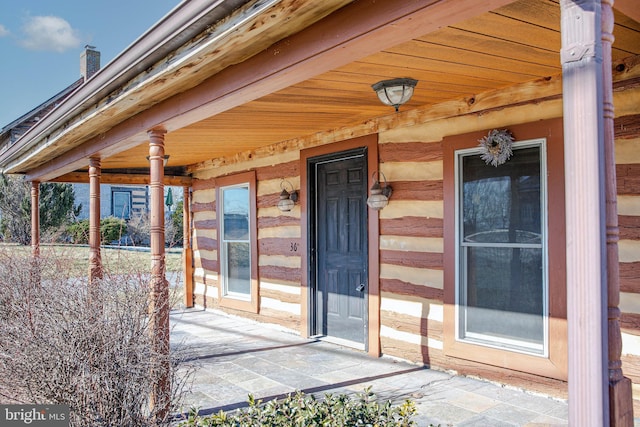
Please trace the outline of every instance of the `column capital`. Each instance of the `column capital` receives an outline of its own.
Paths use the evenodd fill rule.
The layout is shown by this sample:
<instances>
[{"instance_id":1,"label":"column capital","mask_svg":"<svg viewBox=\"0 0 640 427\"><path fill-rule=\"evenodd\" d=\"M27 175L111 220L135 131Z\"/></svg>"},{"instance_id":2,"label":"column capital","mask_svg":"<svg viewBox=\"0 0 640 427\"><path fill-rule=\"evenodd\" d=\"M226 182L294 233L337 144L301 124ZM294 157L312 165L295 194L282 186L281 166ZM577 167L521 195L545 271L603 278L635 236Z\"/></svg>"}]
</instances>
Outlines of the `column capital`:
<instances>
[{"instance_id":1,"label":"column capital","mask_svg":"<svg viewBox=\"0 0 640 427\"><path fill-rule=\"evenodd\" d=\"M160 138L164 139L164 135L168 132L165 128L161 126L158 126L147 130L147 135L148 135L150 139Z\"/></svg>"},{"instance_id":2,"label":"column capital","mask_svg":"<svg viewBox=\"0 0 640 427\"><path fill-rule=\"evenodd\" d=\"M98 157L92 157L90 158L89 159L89 170L88 168L89 177L100 177L101 175L101 159Z\"/></svg>"}]
</instances>

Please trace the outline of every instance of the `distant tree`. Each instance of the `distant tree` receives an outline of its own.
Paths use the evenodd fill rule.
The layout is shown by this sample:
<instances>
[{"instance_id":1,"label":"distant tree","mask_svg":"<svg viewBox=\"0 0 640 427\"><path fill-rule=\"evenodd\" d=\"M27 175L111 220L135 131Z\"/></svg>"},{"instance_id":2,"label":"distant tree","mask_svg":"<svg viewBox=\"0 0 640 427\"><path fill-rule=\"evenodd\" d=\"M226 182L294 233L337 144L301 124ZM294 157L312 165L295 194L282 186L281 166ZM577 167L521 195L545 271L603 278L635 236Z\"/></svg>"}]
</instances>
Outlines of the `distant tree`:
<instances>
[{"instance_id":1,"label":"distant tree","mask_svg":"<svg viewBox=\"0 0 640 427\"><path fill-rule=\"evenodd\" d=\"M176 205L175 210L171 214L167 226L167 230L166 237L167 243L170 247L177 246L182 246L183 242L183 202L181 199Z\"/></svg>"},{"instance_id":2,"label":"distant tree","mask_svg":"<svg viewBox=\"0 0 640 427\"><path fill-rule=\"evenodd\" d=\"M5 240L16 242L23 244L29 244L31 240L31 204L30 185L23 177L0 174L0 231L3 235ZM70 184L52 183L45 183L40 185L40 198L39 209L41 234L51 233L72 222L79 214L82 205L74 206L75 196L73 188Z\"/></svg>"},{"instance_id":3,"label":"distant tree","mask_svg":"<svg viewBox=\"0 0 640 427\"><path fill-rule=\"evenodd\" d=\"M0 232L2 233L4 240L18 242L24 244L29 244L31 232L30 211L31 206L30 199L30 188L28 184L22 177L18 177L0 174Z\"/></svg>"}]
</instances>

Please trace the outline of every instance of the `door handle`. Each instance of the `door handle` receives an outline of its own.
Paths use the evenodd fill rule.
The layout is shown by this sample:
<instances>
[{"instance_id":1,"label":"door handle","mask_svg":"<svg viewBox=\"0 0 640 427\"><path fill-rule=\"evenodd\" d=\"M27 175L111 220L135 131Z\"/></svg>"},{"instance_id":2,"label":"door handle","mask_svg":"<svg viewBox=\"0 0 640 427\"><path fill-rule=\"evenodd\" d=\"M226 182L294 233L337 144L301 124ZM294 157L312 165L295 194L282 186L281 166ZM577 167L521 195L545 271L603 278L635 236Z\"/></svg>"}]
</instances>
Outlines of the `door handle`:
<instances>
[{"instance_id":1,"label":"door handle","mask_svg":"<svg viewBox=\"0 0 640 427\"><path fill-rule=\"evenodd\" d=\"M365 288L365 284L360 284L356 287L356 291L363 292Z\"/></svg>"}]
</instances>

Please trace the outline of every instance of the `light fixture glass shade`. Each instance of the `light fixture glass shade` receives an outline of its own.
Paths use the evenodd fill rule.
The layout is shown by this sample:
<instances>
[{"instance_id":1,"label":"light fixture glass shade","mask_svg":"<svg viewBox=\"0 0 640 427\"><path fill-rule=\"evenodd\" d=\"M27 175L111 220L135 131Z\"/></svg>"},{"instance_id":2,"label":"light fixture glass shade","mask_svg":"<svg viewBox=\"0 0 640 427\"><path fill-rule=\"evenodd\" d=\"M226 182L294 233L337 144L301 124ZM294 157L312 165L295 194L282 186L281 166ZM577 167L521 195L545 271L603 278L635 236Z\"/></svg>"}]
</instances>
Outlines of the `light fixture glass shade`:
<instances>
[{"instance_id":1,"label":"light fixture glass shade","mask_svg":"<svg viewBox=\"0 0 640 427\"><path fill-rule=\"evenodd\" d=\"M387 206L388 202L388 198L384 195L382 193L381 189L377 190L377 191L372 189L370 195L367 200L367 205L371 208L375 210L380 210Z\"/></svg>"},{"instance_id":2,"label":"light fixture glass shade","mask_svg":"<svg viewBox=\"0 0 640 427\"><path fill-rule=\"evenodd\" d=\"M285 189L283 189L280 195L280 199L277 205L278 209L283 212L289 212L294 206L294 200L291 199L289 192Z\"/></svg>"},{"instance_id":3,"label":"light fixture glass shade","mask_svg":"<svg viewBox=\"0 0 640 427\"><path fill-rule=\"evenodd\" d=\"M372 175L374 182L370 190L370 195L367 199L367 205L371 208L375 210L380 210L387 206L390 197L393 191L392 187L387 184L386 178L382 172L374 171ZM384 186L381 186L379 181L376 177L376 175L381 175L384 179Z\"/></svg>"},{"instance_id":4,"label":"light fixture glass shade","mask_svg":"<svg viewBox=\"0 0 640 427\"><path fill-rule=\"evenodd\" d=\"M373 90L376 92L378 97L383 104L393 106L398 112L399 106L409 101L413 94L417 81L409 78L400 78L381 81L372 85Z\"/></svg>"}]
</instances>

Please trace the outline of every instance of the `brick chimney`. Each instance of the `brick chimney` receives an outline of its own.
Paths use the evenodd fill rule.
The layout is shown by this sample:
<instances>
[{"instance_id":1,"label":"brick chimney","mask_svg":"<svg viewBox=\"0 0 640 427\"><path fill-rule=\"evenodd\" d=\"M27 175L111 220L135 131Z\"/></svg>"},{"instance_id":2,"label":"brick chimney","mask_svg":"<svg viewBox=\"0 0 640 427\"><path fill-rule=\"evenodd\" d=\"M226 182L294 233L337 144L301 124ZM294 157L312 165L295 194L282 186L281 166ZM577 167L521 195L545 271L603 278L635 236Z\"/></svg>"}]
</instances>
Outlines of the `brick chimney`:
<instances>
[{"instance_id":1,"label":"brick chimney","mask_svg":"<svg viewBox=\"0 0 640 427\"><path fill-rule=\"evenodd\" d=\"M85 50L81 53L80 58L80 72L85 82L95 74L100 68L100 52L96 50L95 46L86 45Z\"/></svg>"}]
</instances>

